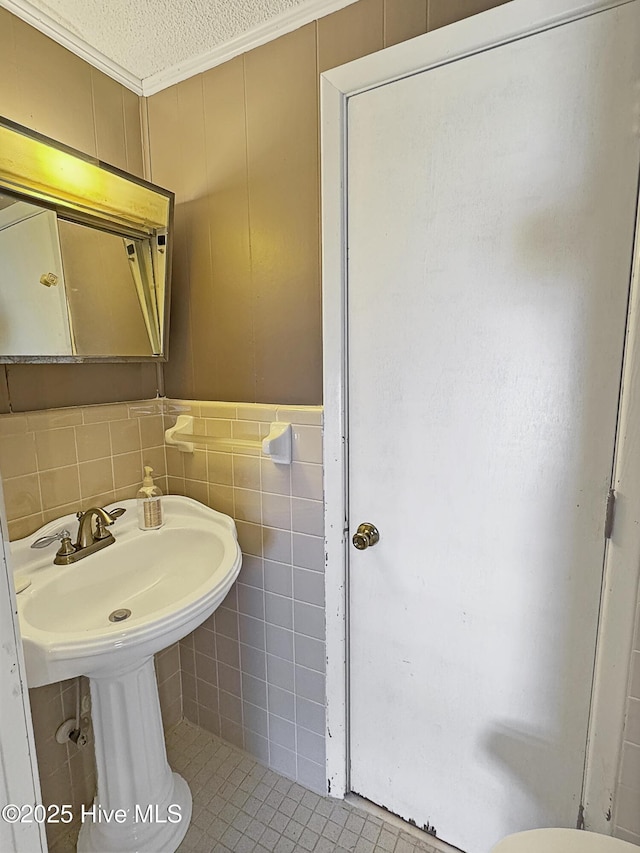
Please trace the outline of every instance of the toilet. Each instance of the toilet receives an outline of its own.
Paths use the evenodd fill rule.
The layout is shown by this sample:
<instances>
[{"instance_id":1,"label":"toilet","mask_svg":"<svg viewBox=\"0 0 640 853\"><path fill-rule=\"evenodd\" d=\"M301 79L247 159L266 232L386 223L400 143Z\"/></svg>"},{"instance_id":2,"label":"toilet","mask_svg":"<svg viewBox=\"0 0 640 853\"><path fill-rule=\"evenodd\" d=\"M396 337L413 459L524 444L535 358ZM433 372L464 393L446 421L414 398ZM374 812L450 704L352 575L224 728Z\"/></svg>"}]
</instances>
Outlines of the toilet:
<instances>
[{"instance_id":1,"label":"toilet","mask_svg":"<svg viewBox=\"0 0 640 853\"><path fill-rule=\"evenodd\" d=\"M640 848L631 843L600 834L572 829L561 829L551 828L520 832L506 837L491 849L490 853L639 853Z\"/></svg>"}]
</instances>

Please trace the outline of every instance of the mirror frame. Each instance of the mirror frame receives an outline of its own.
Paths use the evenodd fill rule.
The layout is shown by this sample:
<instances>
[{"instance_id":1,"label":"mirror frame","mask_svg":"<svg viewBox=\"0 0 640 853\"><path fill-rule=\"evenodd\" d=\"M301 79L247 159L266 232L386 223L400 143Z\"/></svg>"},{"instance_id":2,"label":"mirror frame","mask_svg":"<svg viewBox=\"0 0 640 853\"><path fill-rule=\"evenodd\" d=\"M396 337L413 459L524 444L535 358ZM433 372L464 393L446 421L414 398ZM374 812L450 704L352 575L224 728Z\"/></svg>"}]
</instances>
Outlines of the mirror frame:
<instances>
[{"instance_id":1,"label":"mirror frame","mask_svg":"<svg viewBox=\"0 0 640 853\"><path fill-rule=\"evenodd\" d=\"M54 211L62 218L124 236L155 239L160 234L166 234L165 249L165 280L161 285L163 292L163 317L158 319L158 330L161 337L161 353L144 356L109 355L101 356L63 355L48 356L20 356L0 355L0 363L52 363L167 362L168 355L174 208L176 194L0 116L0 193L4 191L18 198Z\"/></svg>"}]
</instances>

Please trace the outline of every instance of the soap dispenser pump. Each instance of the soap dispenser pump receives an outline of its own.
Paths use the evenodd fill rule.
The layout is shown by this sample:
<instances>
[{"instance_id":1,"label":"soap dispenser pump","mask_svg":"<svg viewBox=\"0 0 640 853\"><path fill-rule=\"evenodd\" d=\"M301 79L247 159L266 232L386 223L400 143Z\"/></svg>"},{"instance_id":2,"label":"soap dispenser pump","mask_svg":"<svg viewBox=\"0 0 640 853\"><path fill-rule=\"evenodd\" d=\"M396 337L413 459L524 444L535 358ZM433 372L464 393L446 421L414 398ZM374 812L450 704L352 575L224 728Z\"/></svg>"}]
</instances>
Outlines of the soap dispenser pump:
<instances>
[{"instance_id":1,"label":"soap dispenser pump","mask_svg":"<svg viewBox=\"0 0 640 853\"><path fill-rule=\"evenodd\" d=\"M145 466L144 471L145 473L141 487L136 495L138 511L138 525L141 530L150 530L160 528L163 524L163 509L161 501L162 493L158 486L155 484L152 476L153 468L149 466Z\"/></svg>"}]
</instances>

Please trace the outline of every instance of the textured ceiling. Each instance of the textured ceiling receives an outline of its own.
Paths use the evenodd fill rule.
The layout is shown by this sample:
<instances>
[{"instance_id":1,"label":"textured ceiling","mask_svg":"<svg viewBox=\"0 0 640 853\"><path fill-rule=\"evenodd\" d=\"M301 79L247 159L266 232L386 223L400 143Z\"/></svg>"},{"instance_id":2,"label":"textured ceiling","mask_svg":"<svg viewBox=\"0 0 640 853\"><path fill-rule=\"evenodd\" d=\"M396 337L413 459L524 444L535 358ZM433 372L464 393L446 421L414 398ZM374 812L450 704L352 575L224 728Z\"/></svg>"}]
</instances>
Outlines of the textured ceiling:
<instances>
[{"instance_id":1,"label":"textured ceiling","mask_svg":"<svg viewBox=\"0 0 640 853\"><path fill-rule=\"evenodd\" d=\"M295 8L304 6L308 0L29 0L31 8L44 13L59 25L84 41L129 72L142 80L223 45L253 28Z\"/></svg>"}]
</instances>

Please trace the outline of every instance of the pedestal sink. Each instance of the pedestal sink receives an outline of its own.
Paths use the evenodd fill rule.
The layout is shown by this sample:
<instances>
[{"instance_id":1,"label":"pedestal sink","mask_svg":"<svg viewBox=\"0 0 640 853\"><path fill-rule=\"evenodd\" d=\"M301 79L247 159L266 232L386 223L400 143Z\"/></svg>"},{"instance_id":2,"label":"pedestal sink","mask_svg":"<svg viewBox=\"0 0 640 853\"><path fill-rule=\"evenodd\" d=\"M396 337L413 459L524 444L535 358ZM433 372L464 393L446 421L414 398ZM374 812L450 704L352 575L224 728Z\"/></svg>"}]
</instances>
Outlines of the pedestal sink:
<instances>
[{"instance_id":1,"label":"pedestal sink","mask_svg":"<svg viewBox=\"0 0 640 853\"><path fill-rule=\"evenodd\" d=\"M168 766L152 655L187 635L211 615L224 598L240 570L241 556L233 520L187 497L169 496L163 498L165 525L157 531L139 531L134 499L118 503L128 511L112 528L117 542L69 566L54 566L55 545L45 552L29 547L35 539L76 525L74 515L56 519L28 538L12 543L13 570L27 587L17 595L19 619L24 648L28 685L33 688L84 674L90 678L97 771L97 794L90 815L82 823L78 845L79 853L173 853L188 829L191 813L191 794L185 781ZM108 620L115 611L131 611L123 621Z\"/></svg>"}]
</instances>

